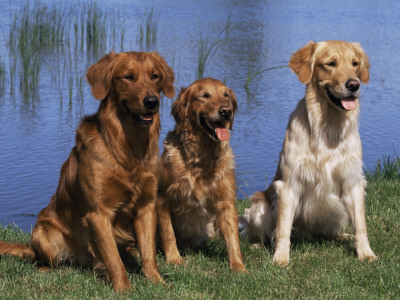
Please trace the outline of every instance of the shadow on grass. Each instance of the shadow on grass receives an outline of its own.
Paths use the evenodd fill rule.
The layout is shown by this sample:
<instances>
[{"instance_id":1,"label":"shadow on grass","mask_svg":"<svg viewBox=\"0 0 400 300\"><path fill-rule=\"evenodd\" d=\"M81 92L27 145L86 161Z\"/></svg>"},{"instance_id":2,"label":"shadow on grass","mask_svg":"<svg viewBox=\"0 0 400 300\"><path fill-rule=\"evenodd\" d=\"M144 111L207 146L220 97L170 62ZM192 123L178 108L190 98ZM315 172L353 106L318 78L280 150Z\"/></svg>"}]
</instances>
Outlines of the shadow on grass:
<instances>
[{"instance_id":1,"label":"shadow on grass","mask_svg":"<svg viewBox=\"0 0 400 300\"><path fill-rule=\"evenodd\" d=\"M354 236L349 234L344 234L343 236L341 235L336 238L329 238L321 236L314 237L311 239L301 239L294 237L291 241L291 251L305 252L308 250L306 249L311 247L315 249L319 249L321 251L329 251L330 248L335 247L339 250L341 249L345 252L350 256L358 257L356 251L354 247Z\"/></svg>"},{"instance_id":2,"label":"shadow on grass","mask_svg":"<svg viewBox=\"0 0 400 300\"><path fill-rule=\"evenodd\" d=\"M326 251L331 251L332 249L336 249L344 252L351 256L358 257L354 245L354 236L350 234L345 234L342 236L335 238L329 238L321 236L317 236L310 239L299 238L292 234L290 248L290 252L304 253L310 252L311 248L315 250L323 252ZM274 245L269 242L259 242L247 240L243 240L241 243L242 252L247 253L252 252L256 249L259 249L261 251L266 251L272 257L274 253Z\"/></svg>"}]
</instances>

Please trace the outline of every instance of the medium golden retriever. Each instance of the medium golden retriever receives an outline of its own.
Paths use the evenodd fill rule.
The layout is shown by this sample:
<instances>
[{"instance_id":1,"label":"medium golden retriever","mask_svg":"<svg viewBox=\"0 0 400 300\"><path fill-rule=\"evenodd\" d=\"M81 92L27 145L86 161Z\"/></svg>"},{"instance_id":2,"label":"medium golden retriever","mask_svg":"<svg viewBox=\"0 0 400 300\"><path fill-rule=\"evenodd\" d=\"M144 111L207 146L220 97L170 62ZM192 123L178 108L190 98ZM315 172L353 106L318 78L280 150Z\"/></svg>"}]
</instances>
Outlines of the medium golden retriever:
<instances>
[{"instance_id":1,"label":"medium golden retriever","mask_svg":"<svg viewBox=\"0 0 400 300\"><path fill-rule=\"evenodd\" d=\"M234 170L234 157L229 144L230 132L237 107L237 102L233 91L228 88L218 80L210 78L205 78L196 81L186 89L182 89L179 96L173 104L172 113L176 121L175 129L168 134L164 142L164 149L159 166L159 182L157 210L159 230L165 255L167 261L176 264L184 263L176 247L196 247L209 238L214 236L215 229L220 229L225 240L229 257L230 268L236 271L246 271L242 262L239 244L238 225L238 218L235 202L236 188Z\"/></svg>"},{"instance_id":2,"label":"medium golden retriever","mask_svg":"<svg viewBox=\"0 0 400 300\"><path fill-rule=\"evenodd\" d=\"M359 44L340 41L325 41L323 42L311 42L292 55L289 65L302 83L306 85L306 96L298 103L297 107L290 117L275 178L266 191L255 193L251 199L251 208L244 213L248 223L244 231L249 237L265 241L266 237L270 238L275 248L273 260L277 265L286 266L289 262L289 255L291 232L299 239L309 239L316 236L330 238L337 237L345 225L349 214L355 233L355 246L359 259L372 261L377 258L369 246L365 216L364 191L366 183L363 175L362 151L358 125L360 82L367 83L369 79L369 59Z\"/></svg>"},{"instance_id":3,"label":"medium golden retriever","mask_svg":"<svg viewBox=\"0 0 400 300\"><path fill-rule=\"evenodd\" d=\"M142 260L142 270L145 276L156 282L162 280L156 264L155 236L156 232L156 210L158 142L160 126L159 110L159 99L161 90L168 97L173 97L175 92L173 87L174 73L161 56L156 53L130 52L116 54L112 51L90 67L86 75L94 97L101 101L97 114L85 117L81 122L76 132L76 143L61 170L59 185L48 206L39 213L37 222L33 230L30 244L23 244L0 242L0 255L13 255L46 265L55 266L68 261L103 269L117 292L132 289L119 252L134 242L138 244Z\"/></svg>"}]
</instances>

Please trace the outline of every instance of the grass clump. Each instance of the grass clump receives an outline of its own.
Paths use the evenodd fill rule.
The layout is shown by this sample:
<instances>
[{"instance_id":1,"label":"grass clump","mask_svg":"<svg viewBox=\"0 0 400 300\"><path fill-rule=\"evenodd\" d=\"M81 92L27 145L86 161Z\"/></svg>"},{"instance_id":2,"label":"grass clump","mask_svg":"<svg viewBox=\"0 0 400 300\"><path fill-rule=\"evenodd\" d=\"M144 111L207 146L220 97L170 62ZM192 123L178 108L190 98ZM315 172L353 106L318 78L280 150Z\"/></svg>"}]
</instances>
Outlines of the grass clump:
<instances>
[{"instance_id":1,"label":"grass clump","mask_svg":"<svg viewBox=\"0 0 400 300\"><path fill-rule=\"evenodd\" d=\"M382 160L378 160L377 164L374 170L372 171L366 171L366 177L370 180L396 179L400 179L400 158L398 157L391 159L389 155L386 159L384 156Z\"/></svg>"},{"instance_id":2,"label":"grass clump","mask_svg":"<svg viewBox=\"0 0 400 300\"><path fill-rule=\"evenodd\" d=\"M241 248L244 262L249 274L237 274L229 270L227 252L224 241L220 239L211 240L199 249L182 253L187 267L175 267L165 263L162 253L158 253L157 258L160 271L167 285L155 285L141 276L140 271L139 257L124 259L130 281L135 289L132 293L120 295L114 293L111 286L93 274L91 270L76 266L63 266L43 274L29 263L12 257L0 257L0 294L5 298L81 298L124 299L134 297L141 299L210 299L373 299L397 299L399 294L400 270L400 203L400 180L397 172L383 172L382 167L379 172L375 170L374 176L369 176L366 191L366 215L368 227L368 234L372 249L379 257L378 261L368 263L358 261L352 240L343 241L321 240L310 242L295 241L291 247L291 261L288 268L280 268L272 264L273 249L269 246L252 244L246 240L241 240ZM27 242L31 237L14 227L0 227L0 240ZM249 204L248 200L238 202L238 210L242 213ZM391 161L390 165L399 163L396 159Z\"/></svg>"}]
</instances>

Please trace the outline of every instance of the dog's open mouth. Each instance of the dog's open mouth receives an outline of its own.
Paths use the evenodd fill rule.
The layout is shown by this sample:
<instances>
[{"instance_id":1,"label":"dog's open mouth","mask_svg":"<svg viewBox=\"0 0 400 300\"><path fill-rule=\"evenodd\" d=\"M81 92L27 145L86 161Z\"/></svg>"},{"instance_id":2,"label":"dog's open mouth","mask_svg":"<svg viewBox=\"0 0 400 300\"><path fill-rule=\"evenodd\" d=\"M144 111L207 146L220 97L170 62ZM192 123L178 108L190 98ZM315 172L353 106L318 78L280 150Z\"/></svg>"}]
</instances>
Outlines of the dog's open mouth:
<instances>
[{"instance_id":1,"label":"dog's open mouth","mask_svg":"<svg viewBox=\"0 0 400 300\"><path fill-rule=\"evenodd\" d=\"M356 108L356 101L355 97L351 96L340 99L335 97L329 90L330 89L326 88L326 91L330 99L333 103L341 108L342 108L349 111L357 109Z\"/></svg>"},{"instance_id":2,"label":"dog's open mouth","mask_svg":"<svg viewBox=\"0 0 400 300\"><path fill-rule=\"evenodd\" d=\"M125 101L122 102L129 115L133 118L133 119L142 125L147 126L148 126L152 125L154 117L154 113L150 112L144 114L140 114L140 115L135 113L130 110Z\"/></svg>"},{"instance_id":3,"label":"dog's open mouth","mask_svg":"<svg viewBox=\"0 0 400 300\"><path fill-rule=\"evenodd\" d=\"M208 132L210 136L216 140L221 141L228 141L230 137L230 133L228 128L226 128L224 124L221 122L212 122L208 120L204 117L200 115L200 123L203 128Z\"/></svg>"}]
</instances>

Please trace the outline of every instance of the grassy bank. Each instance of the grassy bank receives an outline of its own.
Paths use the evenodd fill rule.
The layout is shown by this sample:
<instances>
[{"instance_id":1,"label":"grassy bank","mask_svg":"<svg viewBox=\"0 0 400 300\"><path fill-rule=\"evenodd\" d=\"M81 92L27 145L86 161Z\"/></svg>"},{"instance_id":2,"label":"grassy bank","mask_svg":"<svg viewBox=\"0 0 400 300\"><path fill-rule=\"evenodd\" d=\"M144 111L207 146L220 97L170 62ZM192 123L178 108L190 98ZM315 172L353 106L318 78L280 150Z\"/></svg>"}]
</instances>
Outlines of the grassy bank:
<instances>
[{"instance_id":1,"label":"grassy bank","mask_svg":"<svg viewBox=\"0 0 400 300\"><path fill-rule=\"evenodd\" d=\"M367 173L368 183L366 200L368 229L371 246L380 259L371 263L360 263L356 257L352 241L335 242L331 241L322 241L297 243L292 246L290 266L284 269L273 266L271 262L272 251L269 247L251 245L247 240L241 240L241 248L249 274L235 274L228 269L226 248L221 240L211 241L198 251L186 253L184 257L188 267L173 267L165 263L161 254L158 255L159 269L167 284L163 285L154 285L140 276L140 260L124 259L134 290L132 294L116 295L111 287L95 276L91 270L75 266L61 267L45 273L40 273L35 266L11 257L0 257L0 299L55 298L81 298L122 299L127 298L150 299L162 298L167 299L261 299L276 298L289 299L296 298L319 299L398 299L400 292L400 169L400 159L396 160L384 160L375 171ZM11 241L29 241L29 235L15 228L5 227L0 229L0 239ZM240 213L250 204L245 201L238 201Z\"/></svg>"}]
</instances>

